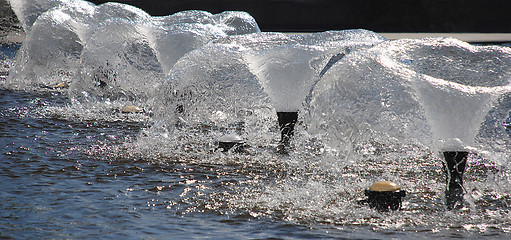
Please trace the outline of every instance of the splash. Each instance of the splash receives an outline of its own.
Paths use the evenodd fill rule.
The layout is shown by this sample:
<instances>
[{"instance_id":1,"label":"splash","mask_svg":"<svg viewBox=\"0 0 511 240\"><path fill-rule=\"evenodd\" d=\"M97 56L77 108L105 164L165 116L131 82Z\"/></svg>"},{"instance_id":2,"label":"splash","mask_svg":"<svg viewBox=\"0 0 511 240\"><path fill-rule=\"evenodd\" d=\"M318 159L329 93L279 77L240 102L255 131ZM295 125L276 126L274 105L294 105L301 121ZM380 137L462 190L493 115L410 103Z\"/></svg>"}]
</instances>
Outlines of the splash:
<instances>
[{"instance_id":1,"label":"splash","mask_svg":"<svg viewBox=\"0 0 511 240\"><path fill-rule=\"evenodd\" d=\"M236 133L255 146L272 146L276 129L276 111L303 109L302 104L323 70L329 67L328 63L331 59L352 49L367 47L382 41L382 37L367 30L345 30L305 35L296 35L277 33L259 33L227 37L216 40L205 46L187 54L177 62L153 103L156 121L165 122L165 126L173 131L176 124L183 126L187 129L200 126L208 128L205 134L211 134L211 140L204 142L214 142L215 138L224 134ZM186 131L180 133L187 135Z\"/></svg>"},{"instance_id":2,"label":"splash","mask_svg":"<svg viewBox=\"0 0 511 240\"><path fill-rule=\"evenodd\" d=\"M225 167L232 169L230 178L220 176L221 188L216 183L204 186L212 191L196 191L186 208L261 218L269 217L300 224L317 226L324 224L345 228L367 226L380 230L451 232L451 228L482 232L492 229L509 232L509 137L501 124L508 116L510 102L509 87L510 51L502 47L477 47L452 39L431 39L387 41L373 32L364 30L333 31L308 35L293 35L278 33L260 33L254 19L246 13L232 12L213 14L201 11L187 11L164 17L153 17L135 7L111 3L97 6L82 1L12 1L28 35L8 81L14 88L30 90L53 88L62 83L68 84L71 104L64 107L40 107L41 118L63 118L83 121L116 122L120 125L147 122L153 126L142 130L135 140L116 146L91 147L90 155L108 155L110 159L123 159L204 167L206 176ZM440 159L434 153L438 150L457 150L473 148L478 153L470 157L466 185L468 208L457 215L444 212ZM392 180L411 192L400 213L394 214L379 213L356 203L363 190L377 180ZM301 113L288 155L274 153L278 142L277 110L297 111ZM244 151L217 152L218 140L227 135L238 136L249 145ZM123 112L126 106L134 107L135 112Z\"/></svg>"},{"instance_id":3,"label":"splash","mask_svg":"<svg viewBox=\"0 0 511 240\"><path fill-rule=\"evenodd\" d=\"M389 41L369 49L350 54L333 66L314 90L310 119L313 131L329 136L335 146L347 146L354 143L367 142L371 140L395 138L404 142L415 139L431 147L435 146L439 150L455 150L473 145L482 123L497 99L510 91L509 82L510 50L503 47L477 47L452 39L424 39L422 40L405 40ZM323 106L340 106L336 109L328 109Z\"/></svg>"},{"instance_id":4,"label":"splash","mask_svg":"<svg viewBox=\"0 0 511 240\"><path fill-rule=\"evenodd\" d=\"M260 31L255 21L249 14L238 12L225 12L214 15L203 11L187 11L174 14L177 16L153 17L142 10L129 5L117 3L106 3L97 6L87 1L39 1L13 1L13 8L20 19L27 34L26 40L18 54L15 68L9 75L7 86L13 89L36 90L41 87L46 88L57 88L70 85L74 82L81 81L80 86L86 89L72 89L70 97L81 103L90 96L98 92L97 98L101 99L110 92L94 89L99 75L106 75L107 80L115 75L118 82L125 82L130 85L136 85L135 82L144 82L144 79L139 79L141 74L155 82L161 81L176 61L187 52L203 45L213 39L226 36ZM116 88L114 95L121 91L126 93L121 97L130 98L129 94L139 94L125 89L125 86L113 84L111 88ZM115 73L126 72L126 69L132 70L134 77L130 78ZM90 54L104 55L96 61L90 61ZM143 89L140 95L147 94L148 89ZM112 62L121 61L126 63L117 65ZM86 94L77 94L77 92L86 92ZM119 97L111 95L110 99ZM141 47L140 51L133 48Z\"/></svg>"}]
</instances>

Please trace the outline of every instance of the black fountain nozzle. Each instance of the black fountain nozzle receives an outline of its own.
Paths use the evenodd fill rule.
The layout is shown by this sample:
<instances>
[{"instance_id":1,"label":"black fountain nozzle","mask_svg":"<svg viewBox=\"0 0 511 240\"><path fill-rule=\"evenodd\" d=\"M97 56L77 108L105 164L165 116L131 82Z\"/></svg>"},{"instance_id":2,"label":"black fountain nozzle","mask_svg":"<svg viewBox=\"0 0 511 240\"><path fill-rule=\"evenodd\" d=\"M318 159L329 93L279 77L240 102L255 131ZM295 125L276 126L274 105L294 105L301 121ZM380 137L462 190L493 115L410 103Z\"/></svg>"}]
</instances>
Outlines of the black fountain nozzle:
<instances>
[{"instance_id":1,"label":"black fountain nozzle","mask_svg":"<svg viewBox=\"0 0 511 240\"><path fill-rule=\"evenodd\" d=\"M222 149L221 151L225 153L226 152L230 151L238 153L240 153L244 151L246 146L244 142L240 137L236 135L229 134L224 136L223 136L218 139L218 148L216 149Z\"/></svg>"},{"instance_id":2,"label":"black fountain nozzle","mask_svg":"<svg viewBox=\"0 0 511 240\"><path fill-rule=\"evenodd\" d=\"M463 208L463 199L464 195L463 184L463 175L465 171L468 156L470 152L464 151L445 151L443 153L445 160L444 169L446 173L446 189L445 193L446 197L446 205L449 210Z\"/></svg>"},{"instance_id":3,"label":"black fountain nozzle","mask_svg":"<svg viewBox=\"0 0 511 240\"><path fill-rule=\"evenodd\" d=\"M237 152L238 153L243 151L245 146L243 142L219 142L218 145L219 150L221 147L222 151L223 152L227 152L232 149L233 152Z\"/></svg>"},{"instance_id":4,"label":"black fountain nozzle","mask_svg":"<svg viewBox=\"0 0 511 240\"><path fill-rule=\"evenodd\" d=\"M365 190L365 195L369 198L362 201L363 203L367 203L370 207L380 211L399 210L402 205L402 198L406 196L406 191L401 189L396 183L385 181L381 181L383 182L378 182L372 185L369 189Z\"/></svg>"},{"instance_id":5,"label":"black fountain nozzle","mask_svg":"<svg viewBox=\"0 0 511 240\"><path fill-rule=\"evenodd\" d=\"M298 112L277 112L278 121L281 134L281 139L280 143L283 145L288 146L290 141L290 139L294 134L294 130L298 117Z\"/></svg>"}]
</instances>

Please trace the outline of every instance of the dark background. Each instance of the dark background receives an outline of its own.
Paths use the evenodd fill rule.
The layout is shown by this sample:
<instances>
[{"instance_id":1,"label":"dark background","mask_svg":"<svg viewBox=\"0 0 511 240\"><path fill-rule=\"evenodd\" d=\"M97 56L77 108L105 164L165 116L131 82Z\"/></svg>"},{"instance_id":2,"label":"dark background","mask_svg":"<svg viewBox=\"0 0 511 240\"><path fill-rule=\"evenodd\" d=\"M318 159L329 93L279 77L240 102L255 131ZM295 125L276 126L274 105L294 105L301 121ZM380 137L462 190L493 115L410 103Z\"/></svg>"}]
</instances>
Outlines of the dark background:
<instances>
[{"instance_id":1,"label":"dark background","mask_svg":"<svg viewBox=\"0 0 511 240\"><path fill-rule=\"evenodd\" d=\"M143 9L151 15L159 16L168 15L184 10L205 10L212 13L217 13L228 10L239 10L248 12L255 18L262 31L313 32L318 31L362 28L378 32L457 32L496 33L511 32L511 0L481 0L477 1L463 0L326 0L117 0ZM91 0L97 4L108 2L104 0Z\"/></svg>"}]
</instances>

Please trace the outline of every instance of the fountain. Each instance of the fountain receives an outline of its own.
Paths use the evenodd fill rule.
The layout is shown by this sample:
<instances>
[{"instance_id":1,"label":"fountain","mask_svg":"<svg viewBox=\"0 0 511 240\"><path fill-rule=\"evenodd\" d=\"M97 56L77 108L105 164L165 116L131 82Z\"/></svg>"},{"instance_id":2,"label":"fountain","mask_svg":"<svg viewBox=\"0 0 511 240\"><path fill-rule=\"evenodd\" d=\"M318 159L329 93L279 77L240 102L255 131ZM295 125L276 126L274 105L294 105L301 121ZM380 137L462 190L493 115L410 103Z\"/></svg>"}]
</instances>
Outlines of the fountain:
<instances>
[{"instance_id":1,"label":"fountain","mask_svg":"<svg viewBox=\"0 0 511 240\"><path fill-rule=\"evenodd\" d=\"M294 134L294 128L298 118L298 113L306 97L328 67L331 59L340 60L334 56L344 55L352 48L367 46L380 42L382 38L367 32L347 32L330 32L313 34L306 36L285 36L275 42L268 41L258 45L246 44L252 49L244 55L251 70L258 78L265 90L269 94L273 106L276 110L281 134L281 149L289 146L290 139ZM257 38L257 42L264 42Z\"/></svg>"},{"instance_id":2,"label":"fountain","mask_svg":"<svg viewBox=\"0 0 511 240\"><path fill-rule=\"evenodd\" d=\"M319 79L319 75L326 68L333 57L345 52L350 48L354 49L372 45L382 41L382 37L371 32L363 30L349 30L345 31L336 31L306 35L295 35L276 33L260 33L228 37L216 40L204 47L186 55L176 64L163 88L162 97L156 105L165 105L162 103L175 103L169 108L155 110L156 114L168 119L177 114L187 119L186 122L203 122L216 126L224 125L223 129L229 129L228 125L236 122L246 126L257 126L251 134L266 132L261 130L264 119L273 118L274 114L265 116L252 114L240 116L236 111L261 113L271 109L277 112L281 138L280 144L287 147L293 134L299 110L303 108L302 104L313 86ZM231 123L220 123L227 118ZM214 116L222 116L222 119L213 119ZM163 92L175 92L173 96ZM221 99L221 104L215 99Z\"/></svg>"},{"instance_id":3,"label":"fountain","mask_svg":"<svg viewBox=\"0 0 511 240\"><path fill-rule=\"evenodd\" d=\"M130 104L150 108L150 100L178 59L188 52L205 44L213 39L241 33L245 31L254 32L260 30L250 16L236 12L225 12L214 15L203 11L187 11L164 17L155 17L138 21L125 21L117 19L103 23L94 30L81 56L81 67L78 79L71 84L70 95L73 101L82 103L102 101L109 102L118 102L122 105ZM239 24L244 30L235 31ZM236 24L222 21L228 21L237 20Z\"/></svg>"},{"instance_id":4,"label":"fountain","mask_svg":"<svg viewBox=\"0 0 511 240\"><path fill-rule=\"evenodd\" d=\"M87 23L92 21L92 16L94 12L94 8L93 4L83 1L63 3L50 9L46 9L42 12L30 13L31 8L23 8L22 12L26 14L27 22L22 21L24 29L27 34L23 44L17 55L15 68L9 74L8 83L12 88L29 90L35 87L52 87L62 84L68 85L76 74L79 66L80 55L83 48L87 33L86 28ZM35 4L30 4L30 6L38 6ZM25 3L22 1L17 3Z\"/></svg>"},{"instance_id":5,"label":"fountain","mask_svg":"<svg viewBox=\"0 0 511 240\"><path fill-rule=\"evenodd\" d=\"M134 22L150 21L151 16L140 9L126 4L114 3L107 3L96 6L89 2L81 0L64 1L30 0L28 1L12 1L13 9L20 18L27 36L25 41L17 56L16 64L18 64L9 75L8 84L13 88L31 90L40 87L51 88L60 84L69 85L75 78L80 69L82 52L96 28L106 22L124 21L129 23Z\"/></svg>"},{"instance_id":6,"label":"fountain","mask_svg":"<svg viewBox=\"0 0 511 240\"><path fill-rule=\"evenodd\" d=\"M128 103L132 105L141 105L141 100L146 99L151 95L151 89L156 88L158 83L164 78L164 73L161 65L158 60L156 52L153 47L145 30L147 25L143 22L123 21L117 19L113 21L108 21L98 26L90 36L81 54L81 65L78 79L70 85L70 95L73 101L84 102L90 101L94 102L105 101L113 102L118 101Z\"/></svg>"},{"instance_id":7,"label":"fountain","mask_svg":"<svg viewBox=\"0 0 511 240\"><path fill-rule=\"evenodd\" d=\"M510 82L511 50L500 47L478 47L452 39L422 39L389 41L369 49L348 55L327 72L314 91L312 103L316 105L311 111L312 130L319 132L332 132L331 128L344 130L333 134L331 143L340 147L347 153L368 142L380 141L390 144L389 139L395 138L404 143L413 139L418 140L442 154L445 159L447 185L446 190L447 209L460 208L463 204L462 178L469 150L473 149L480 125L495 101L503 94L511 91ZM343 112L331 112L317 105L342 106ZM345 79L338 76L351 76Z\"/></svg>"},{"instance_id":8,"label":"fountain","mask_svg":"<svg viewBox=\"0 0 511 240\"><path fill-rule=\"evenodd\" d=\"M152 92L167 74L177 60L187 52L201 46L214 39L226 36L260 31L254 19L246 13L232 11L215 14L202 11L187 11L164 17L152 17L142 10L129 5L117 3L105 3L97 6L89 2L80 0L64 1L26 0L13 2L13 8L22 21L27 37L17 56L16 65L9 75L7 83L11 88L30 90L36 90L40 87L58 89L70 86L70 94L73 103L95 103L101 101L121 106L132 105L144 105Z\"/></svg>"},{"instance_id":9,"label":"fountain","mask_svg":"<svg viewBox=\"0 0 511 240\"><path fill-rule=\"evenodd\" d=\"M69 96L74 106L85 105L89 108L115 108L115 113L149 115L155 124L142 134L155 134L157 140L170 139L173 144L186 146L186 155L191 151L210 154L213 148L235 153L266 154L277 145L278 152L288 153L295 135L302 134L301 141L322 145L312 155L327 152L344 161L355 161L368 155L377 156L384 150L404 148L419 152L413 143L438 153L445 161L447 207L452 210L463 206L463 176L469 156L483 151L486 136L479 135L479 128L500 96L509 93L510 50L502 47L477 47L452 39L432 39L387 41L379 35L367 30L332 31L303 35L276 33L261 33L254 19L245 12L208 13L203 11L187 11L164 17L153 17L141 10L128 5L113 3L96 5L83 1L13 1L13 7L20 17L27 33L27 39L18 54L16 62L7 82L12 88L29 90L38 87L59 89L69 87ZM256 147L245 151L245 141ZM280 141L274 142L274 134L280 134Z\"/></svg>"},{"instance_id":10,"label":"fountain","mask_svg":"<svg viewBox=\"0 0 511 240\"><path fill-rule=\"evenodd\" d=\"M260 85L257 79L249 70L236 46L219 44L209 44L190 52L178 60L155 96L153 103L154 118L158 123L150 129L150 134L157 134L154 139L167 139L158 135L160 131L166 136L175 136L180 135L174 131L179 131L184 135L190 132L194 132L198 129L203 129L202 134L196 137L206 136L206 139L197 140L205 144L217 142L220 137L230 134L236 135L248 143L264 143L269 141L267 123L271 121L269 98ZM167 130L174 134L166 134ZM196 140L189 140L194 143ZM160 126L164 128L159 130Z\"/></svg>"},{"instance_id":11,"label":"fountain","mask_svg":"<svg viewBox=\"0 0 511 240\"><path fill-rule=\"evenodd\" d=\"M508 69L511 64L503 59L510 59L511 51L505 48L487 47L476 47L451 39L444 39L437 42L427 42L423 44L423 48L417 51L410 51L405 54L412 58L417 58L421 51L439 51L444 54L441 58L436 55L421 58L417 61L407 64L409 68L417 73L414 81L413 87L426 114L429 123L432 127L432 138L438 141L436 148L444 155L447 180L446 199L448 209L459 208L463 207L463 175L469 152L469 146L473 145L481 124L496 100L503 94L511 90L510 83L511 76ZM437 66L443 63L453 65L453 67L436 69L430 65ZM446 108L445 103L449 103L452 107ZM461 73L459 69L465 69Z\"/></svg>"},{"instance_id":12,"label":"fountain","mask_svg":"<svg viewBox=\"0 0 511 240\"><path fill-rule=\"evenodd\" d=\"M294 135L294 127L298 118L298 111L303 108L302 104L322 74L332 63L332 59L339 60L341 56L348 52L350 48L354 49L375 44L383 40L381 37L366 31L351 31L337 32L333 31L308 35L290 35L284 36L276 34L258 36L248 41L244 39L237 40L237 43L247 48L244 57L252 72L258 77L259 81L271 99L272 105L276 110L281 134L281 146L289 146L290 137Z\"/></svg>"}]
</instances>

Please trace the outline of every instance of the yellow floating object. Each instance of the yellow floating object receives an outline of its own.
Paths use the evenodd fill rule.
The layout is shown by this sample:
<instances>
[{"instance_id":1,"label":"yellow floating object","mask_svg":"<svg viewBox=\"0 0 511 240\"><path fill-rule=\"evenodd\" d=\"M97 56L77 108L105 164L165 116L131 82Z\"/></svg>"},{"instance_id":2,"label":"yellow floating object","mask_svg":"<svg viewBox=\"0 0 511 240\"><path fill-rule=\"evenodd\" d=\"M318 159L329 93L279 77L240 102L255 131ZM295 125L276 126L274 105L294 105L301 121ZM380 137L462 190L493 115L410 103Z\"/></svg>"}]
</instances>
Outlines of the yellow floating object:
<instances>
[{"instance_id":1,"label":"yellow floating object","mask_svg":"<svg viewBox=\"0 0 511 240\"><path fill-rule=\"evenodd\" d=\"M126 106L121 109L121 112L126 113L135 113L142 112L142 109L136 106L130 105L131 106Z\"/></svg>"},{"instance_id":2,"label":"yellow floating object","mask_svg":"<svg viewBox=\"0 0 511 240\"><path fill-rule=\"evenodd\" d=\"M396 183L388 181L381 181L373 184L369 189L370 191L385 192L391 192L398 191L401 189Z\"/></svg>"},{"instance_id":3,"label":"yellow floating object","mask_svg":"<svg viewBox=\"0 0 511 240\"><path fill-rule=\"evenodd\" d=\"M68 84L63 82L58 84L57 84L52 87L54 88L67 88L68 86Z\"/></svg>"}]
</instances>

